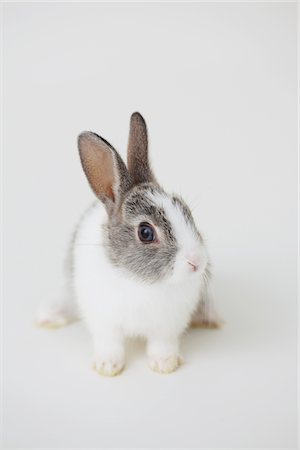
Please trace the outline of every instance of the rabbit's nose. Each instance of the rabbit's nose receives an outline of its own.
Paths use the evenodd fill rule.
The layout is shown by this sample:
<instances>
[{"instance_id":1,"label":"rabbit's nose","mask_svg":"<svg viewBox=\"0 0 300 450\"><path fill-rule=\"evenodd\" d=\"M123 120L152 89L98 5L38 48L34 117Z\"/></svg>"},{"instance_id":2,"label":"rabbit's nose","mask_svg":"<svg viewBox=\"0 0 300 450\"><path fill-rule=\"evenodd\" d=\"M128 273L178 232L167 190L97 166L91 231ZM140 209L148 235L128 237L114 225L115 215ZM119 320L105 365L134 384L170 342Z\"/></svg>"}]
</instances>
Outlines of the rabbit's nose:
<instances>
[{"instance_id":1,"label":"rabbit's nose","mask_svg":"<svg viewBox=\"0 0 300 450\"><path fill-rule=\"evenodd\" d=\"M189 260L187 260L187 262L193 272L196 272L198 270L199 266L199 265L194 262L193 262Z\"/></svg>"}]
</instances>

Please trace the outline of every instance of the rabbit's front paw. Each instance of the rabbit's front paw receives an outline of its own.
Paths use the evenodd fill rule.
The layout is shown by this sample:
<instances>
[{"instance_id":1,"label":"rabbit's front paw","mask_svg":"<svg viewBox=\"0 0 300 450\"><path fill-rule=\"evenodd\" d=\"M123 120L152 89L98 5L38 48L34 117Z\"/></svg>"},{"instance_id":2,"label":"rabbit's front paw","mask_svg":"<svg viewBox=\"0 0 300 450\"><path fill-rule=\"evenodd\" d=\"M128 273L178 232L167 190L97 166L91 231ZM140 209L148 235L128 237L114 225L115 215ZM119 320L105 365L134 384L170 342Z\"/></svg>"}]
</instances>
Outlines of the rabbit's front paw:
<instances>
[{"instance_id":1,"label":"rabbit's front paw","mask_svg":"<svg viewBox=\"0 0 300 450\"><path fill-rule=\"evenodd\" d=\"M171 355L167 357L160 357L150 358L149 362L149 366L152 370L161 374L166 374L170 373L174 371L183 363L183 359L178 355Z\"/></svg>"},{"instance_id":2,"label":"rabbit's front paw","mask_svg":"<svg viewBox=\"0 0 300 450\"><path fill-rule=\"evenodd\" d=\"M93 369L99 374L104 376L113 377L121 373L124 367L124 360L116 358L104 359L100 357L95 357L94 361L93 362Z\"/></svg>"}]
</instances>

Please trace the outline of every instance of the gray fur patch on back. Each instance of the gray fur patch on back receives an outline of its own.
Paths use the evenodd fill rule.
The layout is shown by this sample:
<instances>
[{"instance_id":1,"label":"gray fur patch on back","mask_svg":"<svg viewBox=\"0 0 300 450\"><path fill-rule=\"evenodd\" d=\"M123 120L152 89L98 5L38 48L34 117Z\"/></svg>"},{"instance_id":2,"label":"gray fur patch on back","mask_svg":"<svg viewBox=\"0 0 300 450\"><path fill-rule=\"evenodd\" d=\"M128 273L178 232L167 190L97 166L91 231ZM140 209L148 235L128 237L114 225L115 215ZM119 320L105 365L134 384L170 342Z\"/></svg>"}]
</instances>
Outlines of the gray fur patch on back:
<instances>
[{"instance_id":1,"label":"gray fur patch on back","mask_svg":"<svg viewBox=\"0 0 300 450\"><path fill-rule=\"evenodd\" d=\"M132 275L144 282L152 283L162 279L166 276L171 274L174 264L177 251L177 243L172 228L171 224L166 217L165 211L148 198L147 193L155 194L155 192L165 195L163 190L157 185L150 183L145 183L136 186L128 193L124 200L118 213L109 223L104 226L105 247L109 258L115 266L124 268ZM145 244L138 239L136 226L137 218L155 225L159 227L163 235L159 243L155 242Z\"/></svg>"}]
</instances>

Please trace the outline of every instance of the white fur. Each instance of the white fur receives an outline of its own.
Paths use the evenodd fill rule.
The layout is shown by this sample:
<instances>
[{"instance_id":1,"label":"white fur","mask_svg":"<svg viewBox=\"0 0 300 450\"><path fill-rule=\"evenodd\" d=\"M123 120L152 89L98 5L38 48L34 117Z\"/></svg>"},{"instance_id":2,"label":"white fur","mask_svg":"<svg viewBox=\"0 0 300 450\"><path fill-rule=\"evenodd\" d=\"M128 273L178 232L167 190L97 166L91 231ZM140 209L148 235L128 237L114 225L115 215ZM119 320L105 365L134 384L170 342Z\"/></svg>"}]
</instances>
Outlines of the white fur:
<instances>
[{"instance_id":1,"label":"white fur","mask_svg":"<svg viewBox=\"0 0 300 450\"><path fill-rule=\"evenodd\" d=\"M150 367L164 373L175 370L179 363L179 337L187 326L200 298L203 282L200 271L195 273L190 270L186 260L192 250L197 253L194 257L203 257L203 268L207 261L206 252L199 244L190 227L186 224L180 211L166 197L154 198L157 204L163 206L175 231L176 239L183 244L176 258L174 275L168 280L150 284L139 282L121 269L113 267L105 254L102 243L101 225L106 219L106 213L100 202L88 211L79 228L74 245L74 287L81 315L85 320L94 338L95 367L101 374L114 375L124 367L123 340L125 336L139 335L147 338Z\"/></svg>"},{"instance_id":2,"label":"white fur","mask_svg":"<svg viewBox=\"0 0 300 450\"><path fill-rule=\"evenodd\" d=\"M38 320L39 325L55 327L62 325L80 317L84 319L93 337L94 345L94 369L104 375L113 376L121 372L125 363L124 347L123 343L125 336L141 336L147 339L147 350L150 367L160 373L168 373L176 369L181 361L179 350L180 336L188 325L205 289L205 284L202 274L208 260L206 250L191 226L187 224L181 211L168 197L157 194L153 195L148 194L158 207L163 207L174 232L179 249L177 254L173 273L168 279L151 284L140 282L124 270L112 266L104 251L102 237L102 225L107 219L106 211L100 202L95 203L85 214L77 231L73 248L73 283L69 285L69 294L66 293L64 300L47 309L40 310ZM198 271L193 272L188 263L189 259L199 266ZM75 295L77 302L72 304L69 297Z\"/></svg>"},{"instance_id":3,"label":"white fur","mask_svg":"<svg viewBox=\"0 0 300 450\"><path fill-rule=\"evenodd\" d=\"M166 214L167 218L172 225L172 229L175 234L176 242L179 249L176 256L175 266L171 277L169 281L173 282L186 280L187 276L189 280L191 269L187 262L190 261L197 265L200 273L204 270L208 262L208 256L205 246L200 242L191 225L187 223L180 209L176 204L174 205L168 196L156 193L154 194L149 193L148 196L151 200L155 202L158 207L162 207Z\"/></svg>"}]
</instances>

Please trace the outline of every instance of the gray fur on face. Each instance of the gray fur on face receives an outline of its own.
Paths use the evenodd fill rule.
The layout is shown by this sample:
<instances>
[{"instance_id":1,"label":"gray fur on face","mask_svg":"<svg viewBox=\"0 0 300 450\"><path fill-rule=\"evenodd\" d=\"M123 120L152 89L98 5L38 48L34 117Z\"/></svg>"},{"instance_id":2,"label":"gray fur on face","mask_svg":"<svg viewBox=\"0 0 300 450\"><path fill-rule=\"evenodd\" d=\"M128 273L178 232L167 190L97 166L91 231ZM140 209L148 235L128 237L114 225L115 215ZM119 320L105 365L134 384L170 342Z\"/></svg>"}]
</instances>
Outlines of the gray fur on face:
<instances>
[{"instance_id":1,"label":"gray fur on face","mask_svg":"<svg viewBox=\"0 0 300 450\"><path fill-rule=\"evenodd\" d=\"M158 281L171 274L174 264L178 247L172 228L171 224L166 217L164 210L160 208L148 198L147 193L153 193L158 192L164 195L164 191L156 185L148 183L135 186L126 196L119 210L109 222L104 226L105 246L109 258L114 265L118 267L124 268L131 274L142 281L152 283ZM162 236L159 242L144 243L139 240L137 232L137 225L142 222L148 222L160 228Z\"/></svg>"}]
</instances>

